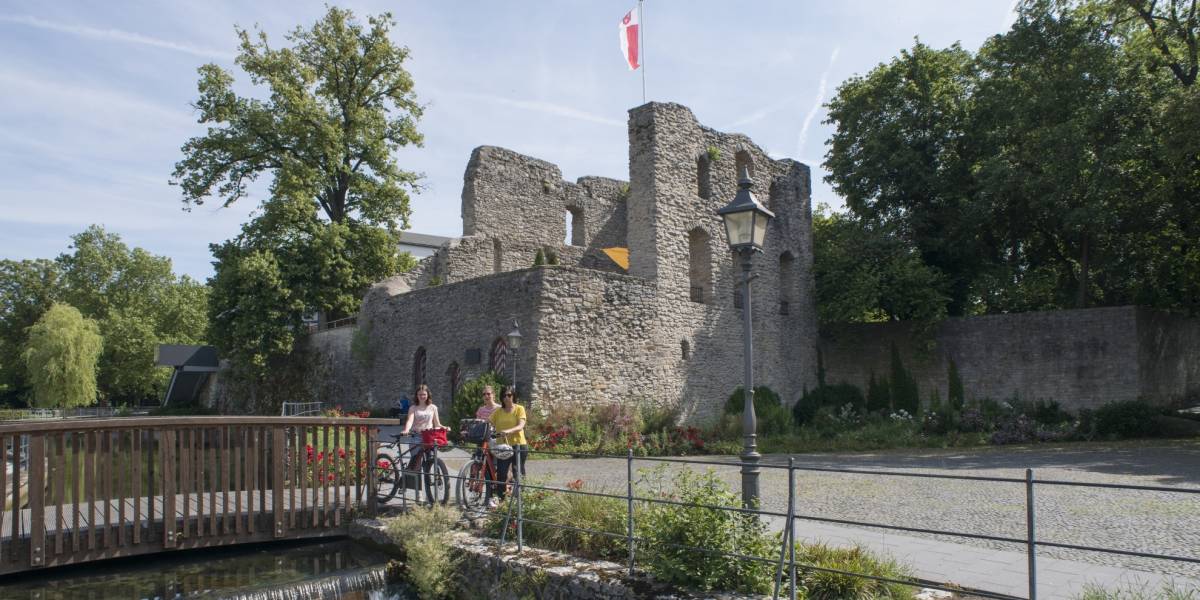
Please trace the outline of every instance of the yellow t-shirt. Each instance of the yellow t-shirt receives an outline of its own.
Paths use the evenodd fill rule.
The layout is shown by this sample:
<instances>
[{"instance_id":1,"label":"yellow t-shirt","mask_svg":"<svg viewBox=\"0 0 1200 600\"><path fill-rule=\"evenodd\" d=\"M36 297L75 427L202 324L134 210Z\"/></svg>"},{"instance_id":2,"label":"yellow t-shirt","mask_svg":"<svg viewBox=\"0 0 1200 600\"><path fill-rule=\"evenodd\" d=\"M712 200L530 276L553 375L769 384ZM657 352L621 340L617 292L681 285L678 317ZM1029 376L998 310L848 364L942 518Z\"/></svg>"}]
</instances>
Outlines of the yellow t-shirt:
<instances>
[{"instance_id":1,"label":"yellow t-shirt","mask_svg":"<svg viewBox=\"0 0 1200 600\"><path fill-rule=\"evenodd\" d=\"M514 404L512 412L508 412L501 407L494 410L489 418L489 420L495 428L498 433L498 437L504 438L506 443L513 445L524 445L527 443L524 434L524 430L505 435L498 432L518 426L520 420L526 419L526 413L524 407L518 404Z\"/></svg>"}]
</instances>

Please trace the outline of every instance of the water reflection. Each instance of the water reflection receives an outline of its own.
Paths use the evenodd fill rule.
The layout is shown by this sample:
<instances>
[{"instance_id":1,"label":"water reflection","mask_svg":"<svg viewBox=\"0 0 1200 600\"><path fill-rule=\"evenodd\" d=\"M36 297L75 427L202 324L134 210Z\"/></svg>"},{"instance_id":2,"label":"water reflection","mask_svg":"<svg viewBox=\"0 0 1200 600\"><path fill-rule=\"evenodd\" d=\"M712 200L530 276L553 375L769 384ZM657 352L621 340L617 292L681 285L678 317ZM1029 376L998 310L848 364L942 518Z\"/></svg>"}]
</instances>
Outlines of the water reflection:
<instances>
[{"instance_id":1,"label":"water reflection","mask_svg":"<svg viewBox=\"0 0 1200 600\"><path fill-rule=\"evenodd\" d=\"M388 557L351 542L341 540L319 543L272 545L159 555L47 572L39 576L8 580L0 579L0 600L158 600L227 598L241 600L404 600L411 597L402 588L385 588L384 567Z\"/></svg>"}]
</instances>

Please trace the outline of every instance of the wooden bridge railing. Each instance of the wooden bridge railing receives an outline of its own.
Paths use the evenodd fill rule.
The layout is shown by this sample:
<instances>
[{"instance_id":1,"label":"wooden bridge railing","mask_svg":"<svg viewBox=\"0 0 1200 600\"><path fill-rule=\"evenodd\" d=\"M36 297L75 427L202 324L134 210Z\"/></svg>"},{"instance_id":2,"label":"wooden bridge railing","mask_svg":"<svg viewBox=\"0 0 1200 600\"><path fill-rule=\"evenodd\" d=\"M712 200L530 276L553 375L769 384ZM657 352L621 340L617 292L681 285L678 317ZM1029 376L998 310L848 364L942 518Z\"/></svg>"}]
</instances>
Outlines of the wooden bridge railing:
<instances>
[{"instance_id":1,"label":"wooden bridge railing","mask_svg":"<svg viewBox=\"0 0 1200 600\"><path fill-rule=\"evenodd\" d=\"M367 476L377 450L374 430L397 421L386 419L303 417L148 417L0 424L0 553L0 574L144 553L279 539L338 535L346 532L351 512L375 512L374 478Z\"/></svg>"}]
</instances>

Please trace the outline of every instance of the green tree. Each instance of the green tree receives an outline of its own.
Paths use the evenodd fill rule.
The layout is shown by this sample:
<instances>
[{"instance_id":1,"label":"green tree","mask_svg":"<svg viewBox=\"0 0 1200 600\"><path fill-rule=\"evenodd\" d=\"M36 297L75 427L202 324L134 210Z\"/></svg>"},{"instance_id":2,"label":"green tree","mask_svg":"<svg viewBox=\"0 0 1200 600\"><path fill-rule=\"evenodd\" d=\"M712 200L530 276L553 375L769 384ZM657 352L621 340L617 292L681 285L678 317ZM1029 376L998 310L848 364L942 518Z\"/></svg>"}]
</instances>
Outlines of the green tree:
<instances>
[{"instance_id":1,"label":"green tree","mask_svg":"<svg viewBox=\"0 0 1200 600\"><path fill-rule=\"evenodd\" d=\"M1054 9L1062 12L1101 20L1102 31L1115 37L1135 61L1152 71L1165 67L1179 84L1189 88L1195 84L1200 68L1200 0L1059 0L1052 2L1045 0L1025 0L1022 5L1022 12L1045 12Z\"/></svg>"},{"instance_id":2,"label":"green tree","mask_svg":"<svg viewBox=\"0 0 1200 600\"><path fill-rule=\"evenodd\" d=\"M32 399L35 406L49 408L63 408L92 405L97 399L97 365L102 347L102 339L95 321L86 318L75 308L66 304L56 303L29 329L27 343L22 355L32 389Z\"/></svg>"},{"instance_id":3,"label":"green tree","mask_svg":"<svg viewBox=\"0 0 1200 600\"><path fill-rule=\"evenodd\" d=\"M99 367L98 382L102 399L117 403L134 403L161 396L169 373L154 366L154 356L157 346L162 343L195 344L204 342L207 325L207 288L188 277L174 275L170 258L154 255L141 248L129 248L117 234L110 233L97 225L72 237L71 251L57 258L62 274L61 297L99 325L104 341L104 347Z\"/></svg>"},{"instance_id":4,"label":"green tree","mask_svg":"<svg viewBox=\"0 0 1200 600\"><path fill-rule=\"evenodd\" d=\"M1137 188L1146 165L1143 133L1150 124L1149 104L1141 97L1138 74L1121 68L1117 51L1092 24L1071 16L1024 12L1010 31L987 42L979 55L980 70L988 74L976 89L973 129L991 152L977 164L979 204L990 213L995 247L994 263L999 273L992 281L1017 281L1017 286L988 285L991 290L1018 290L1006 298L996 293L984 299L994 310L1021 310L1089 305L1104 301L1105 287L1112 288L1114 274L1105 269L1128 251L1126 234L1145 229L1145 212ZM1097 285L1102 274L1109 280Z\"/></svg>"},{"instance_id":5,"label":"green tree","mask_svg":"<svg viewBox=\"0 0 1200 600\"><path fill-rule=\"evenodd\" d=\"M409 254L397 254L398 230L408 226L409 193L417 190L418 175L400 168L393 155L399 148L422 143L415 124L423 112L413 92L413 80L403 66L410 52L390 41L391 14L370 17L364 26L347 10L333 7L310 29L298 28L286 37L288 47L271 47L264 33L237 29L241 42L237 63L254 84L269 89L267 100L236 95L233 76L212 63L201 67L197 107L201 123L211 125L206 135L189 140L182 148L184 158L176 164L172 183L181 186L185 208L197 205L216 195L226 207L247 195L247 185L262 174L271 175L270 198L237 238L211 246L216 262L211 306L212 336L226 356L262 368L270 357L290 353L303 315L314 310L333 320L356 312L367 286L416 264Z\"/></svg>"},{"instance_id":6,"label":"green tree","mask_svg":"<svg viewBox=\"0 0 1200 600\"><path fill-rule=\"evenodd\" d=\"M981 257L976 234L984 216L970 209L972 148L965 133L970 104L969 90L977 83L971 54L956 45L944 50L935 50L918 41L889 63L880 65L865 76L851 78L844 82L828 105L828 122L836 125L824 165L830 173L826 178L854 214L870 223L885 224L897 238L919 253L921 260L944 276L949 315L964 315L970 304L970 284Z\"/></svg>"},{"instance_id":7,"label":"green tree","mask_svg":"<svg viewBox=\"0 0 1200 600\"><path fill-rule=\"evenodd\" d=\"M61 268L53 260L43 259L14 261L5 259L0 261L0 398L6 403L20 402L29 390L29 381L22 353L28 338L28 328L38 320L60 296L60 286Z\"/></svg>"},{"instance_id":8,"label":"green tree","mask_svg":"<svg viewBox=\"0 0 1200 600\"><path fill-rule=\"evenodd\" d=\"M318 220L315 205L301 199L281 198L268 201L262 215L245 224L239 237L211 247L215 261L209 314L211 325L210 337L226 357L261 367L272 357L290 354L306 312L319 311L334 318L357 312L363 292L374 282L411 268L416 262L408 253L398 254L393 235L385 229L354 222L328 223Z\"/></svg>"},{"instance_id":9,"label":"green tree","mask_svg":"<svg viewBox=\"0 0 1200 600\"><path fill-rule=\"evenodd\" d=\"M330 6L325 16L309 30L298 28L285 37L291 47L270 47L265 33L235 28L241 41L237 63L249 76L251 84L269 87L268 99L238 96L234 91L234 77L213 63L199 68L199 122L210 126L206 135L189 140L182 149L185 158L176 164L172 182L182 188L185 206L201 205L209 195L218 195L226 207L247 194L247 184L266 171L273 175L272 197L299 197L318 205L329 220L337 224L355 219L390 226L397 222L406 226L409 213L408 192L414 188L418 175L401 169L391 154L398 148L423 142L414 125L423 112L415 97L411 75L402 67L410 51L393 43L388 34L394 23L389 13L369 18L365 29L350 11Z\"/></svg>"},{"instance_id":10,"label":"green tree","mask_svg":"<svg viewBox=\"0 0 1200 600\"><path fill-rule=\"evenodd\" d=\"M936 269L927 265L916 251L885 225L846 213L832 213L822 205L812 218L813 236L814 274L818 317L823 322L864 322L913 319L934 322L944 317L948 300L945 277Z\"/></svg>"},{"instance_id":11,"label":"green tree","mask_svg":"<svg viewBox=\"0 0 1200 600\"><path fill-rule=\"evenodd\" d=\"M207 326L207 287L185 276L175 276L169 259L126 245L119 236L95 225L72 237L71 249L54 260L0 261L0 337L3 341L0 364L9 402L20 401L29 388L20 354L25 345L26 329L39 319L55 300L71 304L100 327L104 343L97 376L100 399L116 402L136 402L161 396L168 373L154 366L154 353L158 343L202 344Z\"/></svg>"}]
</instances>

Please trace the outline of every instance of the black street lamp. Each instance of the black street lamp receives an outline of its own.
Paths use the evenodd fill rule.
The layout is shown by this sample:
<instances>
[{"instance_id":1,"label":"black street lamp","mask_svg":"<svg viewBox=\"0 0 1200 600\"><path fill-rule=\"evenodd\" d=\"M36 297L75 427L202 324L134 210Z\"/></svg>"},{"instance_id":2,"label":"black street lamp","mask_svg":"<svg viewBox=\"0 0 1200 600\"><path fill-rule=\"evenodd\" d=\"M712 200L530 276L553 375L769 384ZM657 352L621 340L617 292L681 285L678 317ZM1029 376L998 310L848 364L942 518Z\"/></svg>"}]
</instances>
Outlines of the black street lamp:
<instances>
[{"instance_id":1,"label":"black street lamp","mask_svg":"<svg viewBox=\"0 0 1200 600\"><path fill-rule=\"evenodd\" d=\"M517 352L520 347L523 335L520 332L518 322L514 320L513 326L513 330L506 335L506 341L513 354L512 359L512 385L515 391L517 388Z\"/></svg>"},{"instance_id":2,"label":"black street lamp","mask_svg":"<svg viewBox=\"0 0 1200 600\"><path fill-rule=\"evenodd\" d=\"M732 201L717 212L723 219L731 249L742 258L742 276L740 282L742 286L744 369L744 407L743 420L744 446L742 456L742 493L743 507L759 506L759 455L756 445L756 419L753 401L753 360L751 282L751 260L754 254L762 251L768 223L775 215L759 203L750 190L753 184L747 168L743 168L739 181L739 190Z\"/></svg>"}]
</instances>

